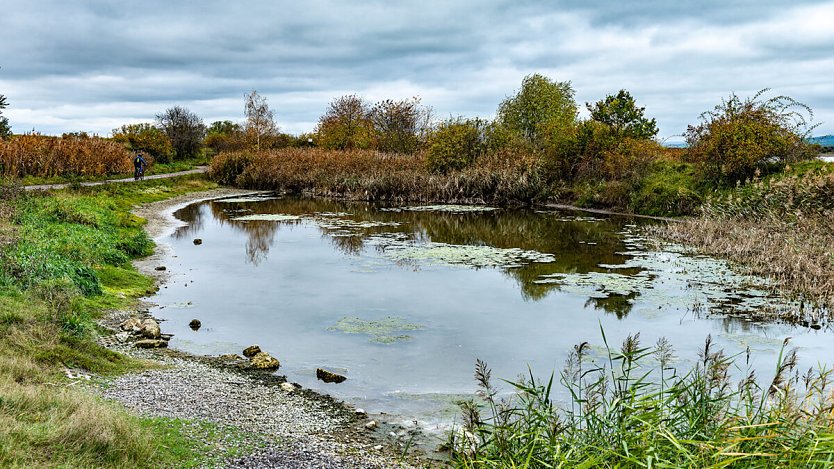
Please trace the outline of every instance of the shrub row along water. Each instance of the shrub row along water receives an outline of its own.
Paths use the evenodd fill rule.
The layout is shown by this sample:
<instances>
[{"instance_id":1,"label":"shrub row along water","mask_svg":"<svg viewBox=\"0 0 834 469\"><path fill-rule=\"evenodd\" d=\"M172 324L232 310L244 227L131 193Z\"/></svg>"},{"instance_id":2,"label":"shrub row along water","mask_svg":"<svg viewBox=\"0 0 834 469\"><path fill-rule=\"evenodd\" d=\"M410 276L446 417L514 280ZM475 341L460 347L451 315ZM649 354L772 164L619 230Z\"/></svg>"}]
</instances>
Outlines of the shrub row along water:
<instances>
[{"instance_id":1,"label":"shrub row along water","mask_svg":"<svg viewBox=\"0 0 834 469\"><path fill-rule=\"evenodd\" d=\"M266 189L368 200L403 201L439 201L463 203L513 203L520 204L543 200L549 195L548 185L542 177L534 160L522 156L518 158L484 158L476 165L461 171L445 174L433 173L428 170L423 159L418 155L385 154L367 150L338 151L332 150L287 148L257 153L237 152L218 155L212 163L209 174L217 182L255 189Z\"/></svg>"},{"instance_id":2,"label":"shrub row along water","mask_svg":"<svg viewBox=\"0 0 834 469\"><path fill-rule=\"evenodd\" d=\"M424 154L406 155L381 153L370 150L327 150L315 148L287 148L260 152L237 152L221 153L212 160L209 176L218 183L253 189L260 189L367 200L461 203L484 203L508 205L527 205L555 199L592 207L617 208L656 215L692 213L701 201L691 166L661 157L642 163L641 168L621 177L581 178L566 180L555 177L548 161L524 149L503 149L484 155L464 169L441 172L431 170ZM614 168L604 170L614 173Z\"/></svg>"}]
</instances>

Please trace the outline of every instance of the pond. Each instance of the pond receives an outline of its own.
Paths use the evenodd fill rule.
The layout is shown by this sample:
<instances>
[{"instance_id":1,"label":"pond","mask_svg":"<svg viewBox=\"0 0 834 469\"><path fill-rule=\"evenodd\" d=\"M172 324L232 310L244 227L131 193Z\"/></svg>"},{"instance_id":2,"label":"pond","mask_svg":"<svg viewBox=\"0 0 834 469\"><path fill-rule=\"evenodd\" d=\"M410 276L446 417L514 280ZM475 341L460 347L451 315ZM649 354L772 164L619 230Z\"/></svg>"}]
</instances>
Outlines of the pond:
<instances>
[{"instance_id":1,"label":"pond","mask_svg":"<svg viewBox=\"0 0 834 469\"><path fill-rule=\"evenodd\" d=\"M601 329L615 348L629 334L638 333L645 346L664 336L675 346L678 369L689 368L708 334L729 356L750 349L762 380L771 377L783 339L790 336L805 368L834 356L830 331L750 320L750 315L799 307L774 296L765 280L733 273L725 262L690 254L677 245L657 246L642 237L641 222L622 217L603 217L565 211L462 206L393 206L303 198L251 196L192 204L174 214L187 224L162 241L171 244L174 254L165 262L172 279L157 294L152 314L166 321L162 329L175 334L170 346L200 354L238 353L253 342L282 361L280 372L290 381L330 394L373 413L386 412L390 420L419 423L428 430L448 428L456 414L455 401L471 397L477 386L472 376L476 357L487 362L495 378L513 379L530 369L541 378L560 371L572 346L588 340L597 358L604 353ZM315 379L318 366L348 377L342 384L328 384ZM187 324L196 317L203 327L193 332Z\"/></svg>"}]
</instances>

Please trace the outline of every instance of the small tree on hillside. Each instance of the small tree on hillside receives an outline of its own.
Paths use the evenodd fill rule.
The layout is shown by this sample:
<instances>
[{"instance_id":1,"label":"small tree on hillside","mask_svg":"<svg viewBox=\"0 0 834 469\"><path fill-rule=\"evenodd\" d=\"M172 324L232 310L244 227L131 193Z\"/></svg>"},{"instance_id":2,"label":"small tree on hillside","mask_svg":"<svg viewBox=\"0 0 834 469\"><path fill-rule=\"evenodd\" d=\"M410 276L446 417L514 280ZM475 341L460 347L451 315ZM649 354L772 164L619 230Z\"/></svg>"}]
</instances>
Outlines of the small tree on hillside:
<instances>
[{"instance_id":1,"label":"small tree on hillside","mask_svg":"<svg viewBox=\"0 0 834 469\"><path fill-rule=\"evenodd\" d=\"M245 111L246 121L244 127L246 133L255 143L255 148L260 151L262 140L272 138L278 131L278 127L274 120L274 114L267 104L266 98L258 94L256 90L254 90L245 95Z\"/></svg>"},{"instance_id":2,"label":"small tree on hillside","mask_svg":"<svg viewBox=\"0 0 834 469\"><path fill-rule=\"evenodd\" d=\"M181 159L193 157L197 156L202 148L203 143L206 133L206 128L201 118L186 108L178 106L175 106L156 116L159 127L163 130L168 137L174 150L175 157Z\"/></svg>"},{"instance_id":3,"label":"small tree on hillside","mask_svg":"<svg viewBox=\"0 0 834 469\"><path fill-rule=\"evenodd\" d=\"M586 107L590 111L592 120L608 125L617 136L639 139L653 139L658 132L655 118L649 119L644 116L645 107L637 107L634 99L627 90L621 90L615 95L610 95L594 104L586 103Z\"/></svg>"},{"instance_id":4,"label":"small tree on hillside","mask_svg":"<svg viewBox=\"0 0 834 469\"><path fill-rule=\"evenodd\" d=\"M2 110L6 108L8 104L4 95L0 95L0 138L8 138L11 134L11 130L8 119L4 116L2 116Z\"/></svg>"},{"instance_id":5,"label":"small tree on hillside","mask_svg":"<svg viewBox=\"0 0 834 469\"><path fill-rule=\"evenodd\" d=\"M370 107L362 98L354 94L340 97L333 100L329 105L324 115L320 117L316 132L316 145L328 149L337 149L341 150L358 148L363 149L370 148L373 144L373 125L370 118Z\"/></svg>"},{"instance_id":6,"label":"small tree on hillside","mask_svg":"<svg viewBox=\"0 0 834 469\"><path fill-rule=\"evenodd\" d=\"M389 99L376 103L370 111L370 118L373 124L377 143L377 147L380 151L409 154L415 153L428 132L431 118L431 110L421 105L418 97L410 99L395 101Z\"/></svg>"}]
</instances>

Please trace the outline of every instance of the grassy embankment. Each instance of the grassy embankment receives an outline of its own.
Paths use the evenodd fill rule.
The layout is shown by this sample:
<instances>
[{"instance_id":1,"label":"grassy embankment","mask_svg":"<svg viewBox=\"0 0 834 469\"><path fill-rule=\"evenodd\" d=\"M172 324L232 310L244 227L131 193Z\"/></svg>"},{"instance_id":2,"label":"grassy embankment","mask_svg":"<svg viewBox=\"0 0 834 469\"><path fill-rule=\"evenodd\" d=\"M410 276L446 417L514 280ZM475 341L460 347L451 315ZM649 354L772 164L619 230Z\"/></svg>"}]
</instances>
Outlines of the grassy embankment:
<instances>
[{"instance_id":1,"label":"grassy embankment","mask_svg":"<svg viewBox=\"0 0 834 469\"><path fill-rule=\"evenodd\" d=\"M503 152L486 155L463 170L440 173L430 171L424 154L408 155L384 154L368 150L343 151L312 149L287 148L273 151L222 153L215 157L210 168L210 177L219 183L253 189L275 190L362 200L378 200L399 202L483 203L505 205L525 205L555 201L577 204L581 206L616 209L651 215L676 215L692 213L701 201L701 194L692 165L679 160L673 151L643 161L640 169L618 178L584 178L565 180L552 177L547 162L529 153L510 154Z\"/></svg>"},{"instance_id":2,"label":"grassy embankment","mask_svg":"<svg viewBox=\"0 0 834 469\"><path fill-rule=\"evenodd\" d=\"M153 244L142 229L143 221L129 213L132 206L216 186L200 178L182 178L39 194L26 194L4 180L0 202L0 249L3 258L0 273L0 467L186 467L205 462L201 455L211 449L214 426L167 419L141 419L74 386L65 374L65 369L84 370L104 377L148 366L96 345L94 338L99 332L94 320L110 308L130 308L138 297L154 289L153 280L140 274L130 265L130 259L150 253ZM204 435L193 439L188 435Z\"/></svg>"}]
</instances>

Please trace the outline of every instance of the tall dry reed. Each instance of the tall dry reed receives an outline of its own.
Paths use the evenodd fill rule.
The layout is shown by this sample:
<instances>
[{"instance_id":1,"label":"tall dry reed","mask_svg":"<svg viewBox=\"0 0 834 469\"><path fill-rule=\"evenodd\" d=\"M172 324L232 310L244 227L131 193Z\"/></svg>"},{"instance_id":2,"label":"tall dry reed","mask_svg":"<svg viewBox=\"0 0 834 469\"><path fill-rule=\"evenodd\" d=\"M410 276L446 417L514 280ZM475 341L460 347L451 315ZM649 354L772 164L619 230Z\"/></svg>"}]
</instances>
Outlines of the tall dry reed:
<instances>
[{"instance_id":1,"label":"tall dry reed","mask_svg":"<svg viewBox=\"0 0 834 469\"><path fill-rule=\"evenodd\" d=\"M834 173L791 175L767 181L755 181L722 196L715 197L705 202L698 217L653 228L654 233L664 238L694 246L703 253L728 259L747 269L752 273L772 278L780 288L794 295L803 297L829 311L834 311L834 199ZM818 308L806 307L796 313L795 320L818 325L824 313Z\"/></svg>"},{"instance_id":2,"label":"tall dry reed","mask_svg":"<svg viewBox=\"0 0 834 469\"><path fill-rule=\"evenodd\" d=\"M397 202L415 201L420 202L527 204L546 199L549 194L549 186L542 176L538 162L535 158L525 155L496 154L483 158L467 169L444 174L429 172L423 155L402 155L381 153L367 150L338 151L317 149L287 148L257 153L226 153L217 156L210 167L210 177L219 182L254 189L264 189L363 200L377 200Z\"/></svg>"},{"instance_id":3,"label":"tall dry reed","mask_svg":"<svg viewBox=\"0 0 834 469\"><path fill-rule=\"evenodd\" d=\"M34 135L19 135L6 140L0 140L0 174L21 177L28 176L49 177L73 175L82 176L96 176L130 172L132 168L130 154L123 145L104 138L94 137L87 138L69 137L68 138Z\"/></svg>"}]
</instances>

